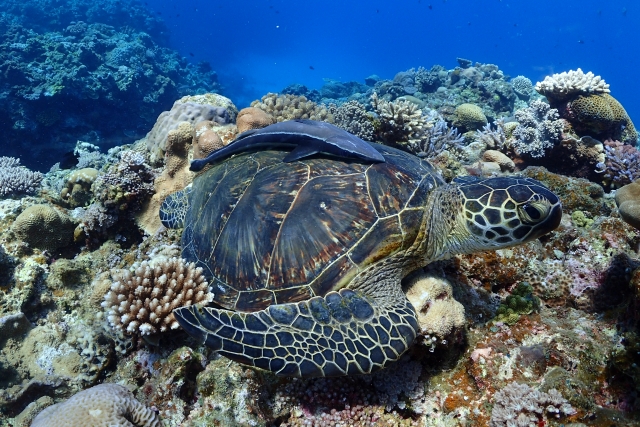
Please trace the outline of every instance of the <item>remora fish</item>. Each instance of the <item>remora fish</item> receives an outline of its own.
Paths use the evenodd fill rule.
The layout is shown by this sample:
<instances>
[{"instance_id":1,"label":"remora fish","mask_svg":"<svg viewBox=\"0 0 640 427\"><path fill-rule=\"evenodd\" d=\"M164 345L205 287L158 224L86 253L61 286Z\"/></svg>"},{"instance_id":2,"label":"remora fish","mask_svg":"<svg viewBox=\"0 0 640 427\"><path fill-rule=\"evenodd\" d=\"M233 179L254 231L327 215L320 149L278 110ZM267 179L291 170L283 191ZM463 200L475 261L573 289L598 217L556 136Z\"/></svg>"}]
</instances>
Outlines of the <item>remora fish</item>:
<instances>
[{"instance_id":1,"label":"remora fish","mask_svg":"<svg viewBox=\"0 0 640 427\"><path fill-rule=\"evenodd\" d=\"M325 122L311 120L299 119L281 122L259 129L251 130L244 132L228 145L211 153L208 157L192 161L190 171L201 171L205 165L218 163L238 153L242 152L284 148L294 148L282 161L290 162L319 153L325 153L339 158L356 159L371 162L385 162L384 157L370 144L356 136L340 128Z\"/></svg>"}]
</instances>

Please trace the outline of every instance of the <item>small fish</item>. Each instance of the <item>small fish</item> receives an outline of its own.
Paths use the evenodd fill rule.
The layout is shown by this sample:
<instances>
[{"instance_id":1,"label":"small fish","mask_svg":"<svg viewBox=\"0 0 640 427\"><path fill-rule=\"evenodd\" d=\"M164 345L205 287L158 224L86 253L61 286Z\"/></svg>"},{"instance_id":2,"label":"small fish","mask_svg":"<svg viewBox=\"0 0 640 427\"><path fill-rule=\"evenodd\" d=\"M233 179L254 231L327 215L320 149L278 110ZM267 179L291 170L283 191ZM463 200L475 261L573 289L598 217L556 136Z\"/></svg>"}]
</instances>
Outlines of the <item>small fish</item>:
<instances>
[{"instance_id":1,"label":"small fish","mask_svg":"<svg viewBox=\"0 0 640 427\"><path fill-rule=\"evenodd\" d=\"M580 44L584 44L585 43L584 40L578 40L579 45Z\"/></svg>"},{"instance_id":2,"label":"small fish","mask_svg":"<svg viewBox=\"0 0 640 427\"><path fill-rule=\"evenodd\" d=\"M60 170L61 169L70 169L74 167L78 164L78 156L73 152L75 151L67 151L63 156L59 163Z\"/></svg>"},{"instance_id":3,"label":"small fish","mask_svg":"<svg viewBox=\"0 0 640 427\"><path fill-rule=\"evenodd\" d=\"M311 65L310 64L309 69L314 70L316 69Z\"/></svg>"},{"instance_id":4,"label":"small fish","mask_svg":"<svg viewBox=\"0 0 640 427\"><path fill-rule=\"evenodd\" d=\"M384 158L372 145L347 131L325 122L311 120L297 119L277 123L261 129L250 130L242 133L236 139L226 146L213 152L206 158L191 161L190 170L196 172L201 170L208 164L217 164L235 154L246 152L252 152L271 149L294 148L282 161L290 162L302 159L318 153L323 153L333 157L345 159L352 159L376 163L385 162Z\"/></svg>"},{"instance_id":5,"label":"small fish","mask_svg":"<svg viewBox=\"0 0 640 427\"><path fill-rule=\"evenodd\" d=\"M196 56L191 52L189 52L189 55L192 57Z\"/></svg>"},{"instance_id":6,"label":"small fish","mask_svg":"<svg viewBox=\"0 0 640 427\"><path fill-rule=\"evenodd\" d=\"M431 11L433 8L431 4L429 4L428 7Z\"/></svg>"}]
</instances>

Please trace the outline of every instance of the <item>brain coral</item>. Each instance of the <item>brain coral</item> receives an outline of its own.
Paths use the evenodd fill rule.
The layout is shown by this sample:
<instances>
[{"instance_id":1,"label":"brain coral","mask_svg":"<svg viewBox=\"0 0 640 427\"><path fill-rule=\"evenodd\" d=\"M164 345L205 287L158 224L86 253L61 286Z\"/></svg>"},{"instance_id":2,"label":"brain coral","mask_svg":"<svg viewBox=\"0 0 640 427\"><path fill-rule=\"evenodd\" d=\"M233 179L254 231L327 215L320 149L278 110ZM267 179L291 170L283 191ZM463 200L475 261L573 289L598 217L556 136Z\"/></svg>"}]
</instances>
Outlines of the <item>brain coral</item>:
<instances>
[{"instance_id":1,"label":"brain coral","mask_svg":"<svg viewBox=\"0 0 640 427\"><path fill-rule=\"evenodd\" d=\"M581 133L590 132L592 136L599 137L603 139L611 139L616 140L633 145L637 144L638 134L631 120L623 106L614 98L607 93L599 94L579 95L568 104L565 118L571 122L577 132Z\"/></svg>"},{"instance_id":2,"label":"brain coral","mask_svg":"<svg viewBox=\"0 0 640 427\"><path fill-rule=\"evenodd\" d=\"M479 106L472 104L466 103L458 106L455 110L455 118L453 124L458 127L463 131L475 131L484 127L488 122L486 117L482 110Z\"/></svg>"},{"instance_id":3,"label":"brain coral","mask_svg":"<svg viewBox=\"0 0 640 427\"><path fill-rule=\"evenodd\" d=\"M76 394L66 401L48 407L38 414L33 421L30 427L83 427L87 426L96 427L160 427L162 424L156 413L136 400L133 394L126 387L116 384L105 383L90 388Z\"/></svg>"},{"instance_id":4,"label":"brain coral","mask_svg":"<svg viewBox=\"0 0 640 427\"><path fill-rule=\"evenodd\" d=\"M18 238L28 243L30 246L52 251L65 246L71 243L73 236L74 224L67 215L48 205L33 205L23 211L16 219L12 226L12 230Z\"/></svg>"}]
</instances>

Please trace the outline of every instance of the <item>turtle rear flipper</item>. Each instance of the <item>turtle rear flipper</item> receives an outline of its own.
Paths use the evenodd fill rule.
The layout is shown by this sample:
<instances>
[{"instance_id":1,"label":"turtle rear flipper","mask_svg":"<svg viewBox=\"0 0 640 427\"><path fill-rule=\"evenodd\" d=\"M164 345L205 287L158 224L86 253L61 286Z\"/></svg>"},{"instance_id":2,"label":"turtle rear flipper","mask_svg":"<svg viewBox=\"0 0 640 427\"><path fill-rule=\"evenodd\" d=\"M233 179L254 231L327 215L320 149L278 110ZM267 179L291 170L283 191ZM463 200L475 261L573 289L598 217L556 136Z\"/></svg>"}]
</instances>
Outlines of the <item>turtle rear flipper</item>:
<instances>
[{"instance_id":1,"label":"turtle rear flipper","mask_svg":"<svg viewBox=\"0 0 640 427\"><path fill-rule=\"evenodd\" d=\"M380 369L399 358L413 342L418 328L415 311L406 298L386 298L382 301L372 299L359 292L342 288L339 292L330 292L324 297L315 297L303 302L273 305L264 310L252 313L242 313L208 307L188 306L174 310L175 317L184 329L224 356L241 363L269 370L279 375L300 377L335 376L369 373Z\"/></svg>"},{"instance_id":2,"label":"turtle rear flipper","mask_svg":"<svg viewBox=\"0 0 640 427\"><path fill-rule=\"evenodd\" d=\"M189 186L184 189L171 194L167 196L161 205L159 212L159 216L162 224L167 228L176 229L184 227L184 222L189 204L188 201L188 195L191 190L191 186Z\"/></svg>"}]
</instances>

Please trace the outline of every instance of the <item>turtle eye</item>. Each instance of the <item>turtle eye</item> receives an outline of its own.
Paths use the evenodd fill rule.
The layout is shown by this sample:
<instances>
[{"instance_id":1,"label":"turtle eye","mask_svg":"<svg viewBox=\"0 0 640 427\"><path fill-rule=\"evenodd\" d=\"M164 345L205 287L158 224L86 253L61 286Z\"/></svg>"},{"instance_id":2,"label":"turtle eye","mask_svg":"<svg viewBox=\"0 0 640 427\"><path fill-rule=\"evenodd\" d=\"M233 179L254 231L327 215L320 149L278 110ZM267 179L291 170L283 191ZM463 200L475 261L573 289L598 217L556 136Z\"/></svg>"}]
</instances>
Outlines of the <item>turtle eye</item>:
<instances>
[{"instance_id":1,"label":"turtle eye","mask_svg":"<svg viewBox=\"0 0 640 427\"><path fill-rule=\"evenodd\" d=\"M528 202L518 207L519 215L522 221L526 223L533 224L539 223L546 218L550 210L550 203L547 201L539 200Z\"/></svg>"}]
</instances>

